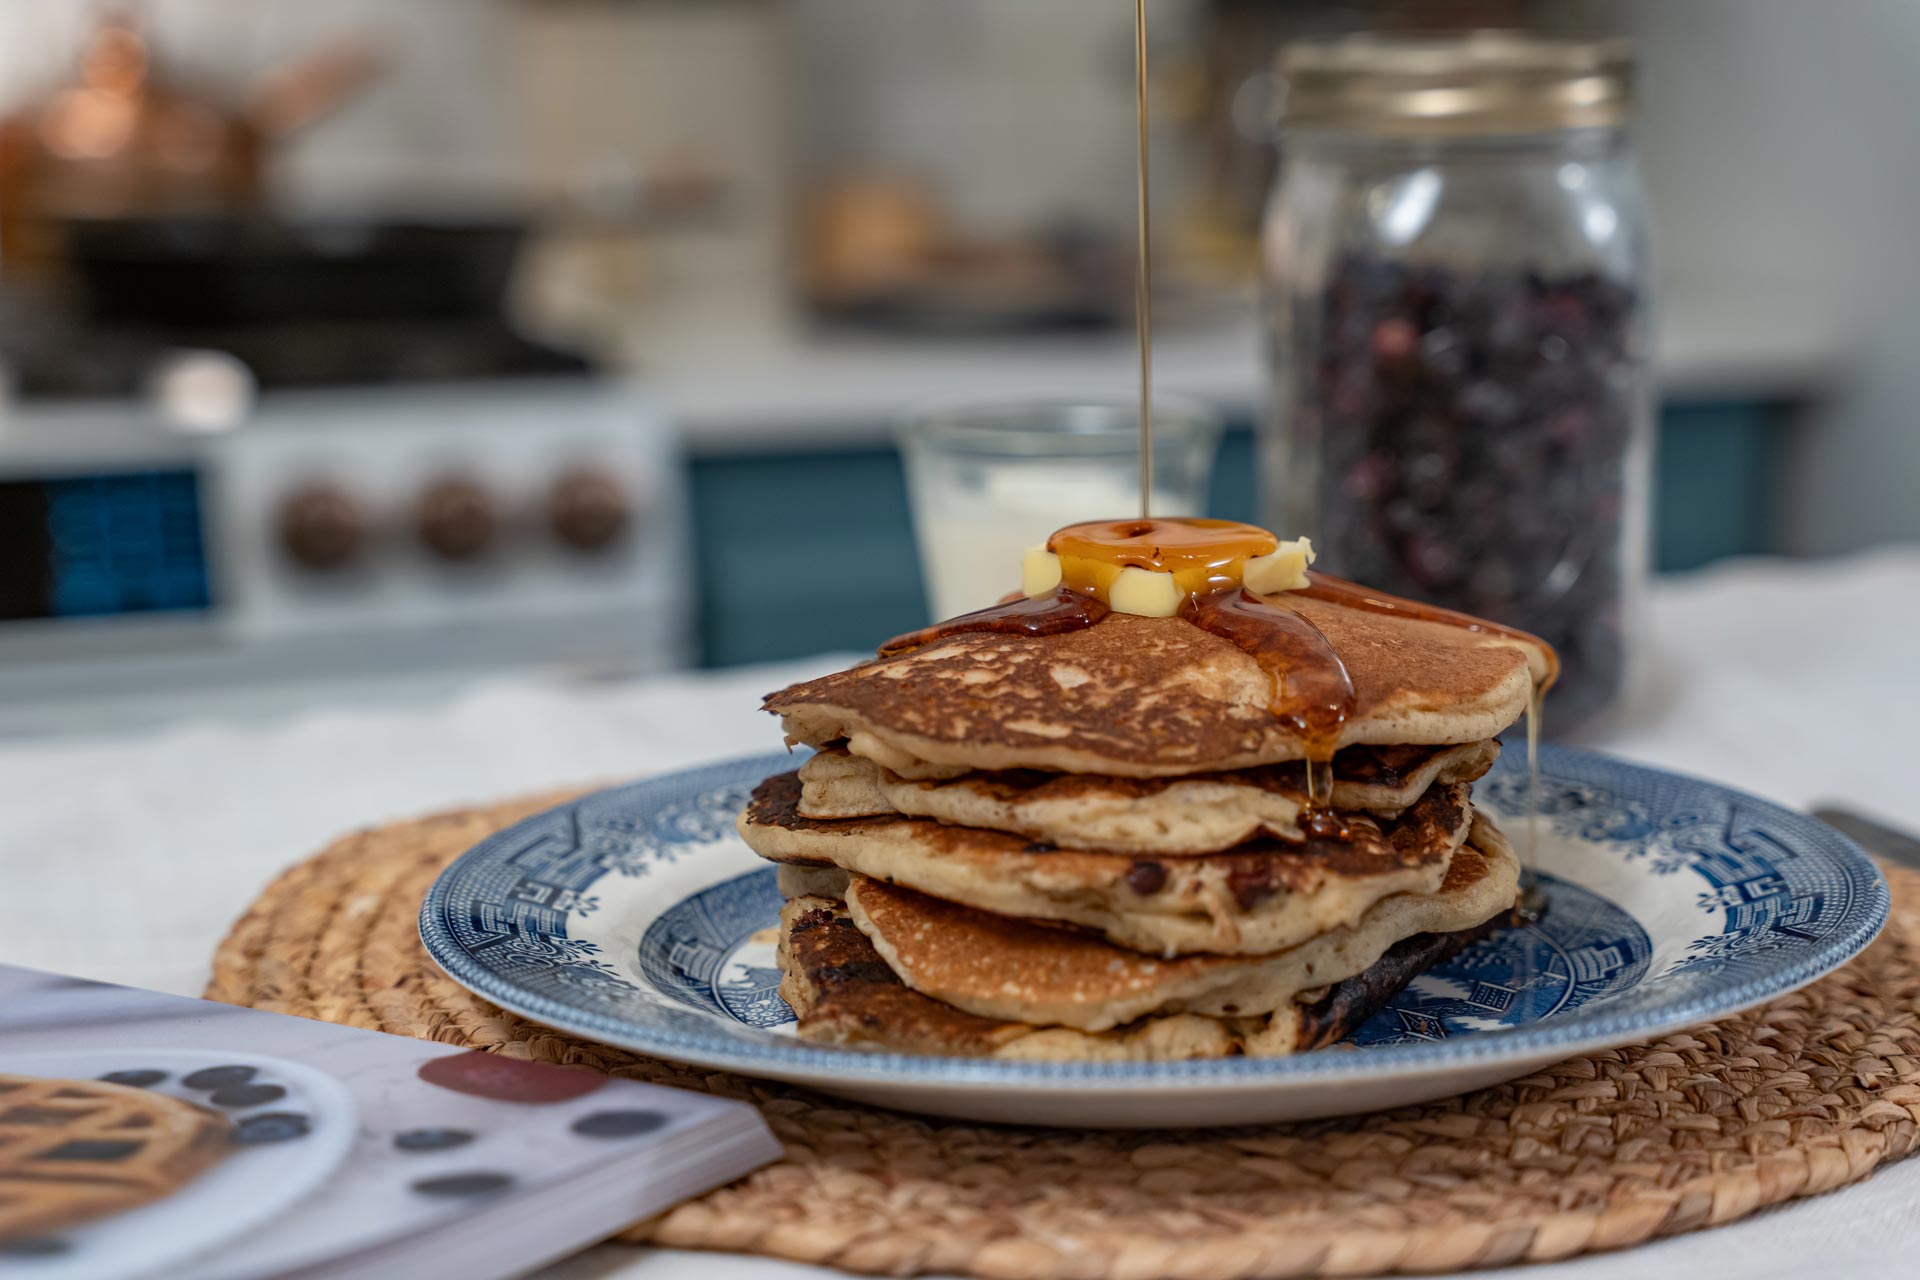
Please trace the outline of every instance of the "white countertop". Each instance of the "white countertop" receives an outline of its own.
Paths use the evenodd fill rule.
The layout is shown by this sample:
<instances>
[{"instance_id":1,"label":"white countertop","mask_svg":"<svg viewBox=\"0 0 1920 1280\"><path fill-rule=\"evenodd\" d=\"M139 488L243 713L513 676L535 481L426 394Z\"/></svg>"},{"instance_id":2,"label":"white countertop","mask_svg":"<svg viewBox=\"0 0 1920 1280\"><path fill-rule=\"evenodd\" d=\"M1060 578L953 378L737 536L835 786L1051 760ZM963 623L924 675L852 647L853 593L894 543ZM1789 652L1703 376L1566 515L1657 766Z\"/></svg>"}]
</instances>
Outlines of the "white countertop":
<instances>
[{"instance_id":1,"label":"white countertop","mask_svg":"<svg viewBox=\"0 0 1920 1280\"><path fill-rule=\"evenodd\" d=\"M808 330L776 300L715 292L677 303L670 318L642 318L626 341L630 360L679 421L696 453L814 448L883 442L904 415L928 404L1068 398L1126 400L1135 395L1136 357L1132 331L942 339ZM1843 370L1847 336L1838 320L1803 298L1722 296L1677 288L1658 315L1656 361L1663 392L1669 399L1801 399L1816 395ZM1237 414L1253 411L1264 392L1263 342L1250 300L1222 304L1207 317L1164 327L1156 341L1155 384L1160 392L1196 398Z\"/></svg>"},{"instance_id":2,"label":"white countertop","mask_svg":"<svg viewBox=\"0 0 1920 1280\"><path fill-rule=\"evenodd\" d=\"M267 879L336 835L361 825L568 783L633 776L775 747L775 726L756 711L758 696L789 680L842 664L828 656L798 664L622 684L582 683L549 677L496 678L426 699L333 699L302 709L211 717L141 731L0 739L0 960L181 993L198 993L215 943ZM1920 829L1909 727L1920 722L1920 677L1913 668L1913 636L1920 631L1920 547L1823 564L1752 562L1660 582L1652 597L1643 652L1653 673L1599 746L1634 759L1713 778L1796 806L1835 800ZM1882 1173L1868 1184L1727 1228L1612 1256L1527 1270L1529 1280L1593 1280L1687 1272L1767 1277L1902 1275L1920 1253L1920 1161ZM605 1247L555 1270L559 1277L821 1276L764 1261Z\"/></svg>"}]
</instances>

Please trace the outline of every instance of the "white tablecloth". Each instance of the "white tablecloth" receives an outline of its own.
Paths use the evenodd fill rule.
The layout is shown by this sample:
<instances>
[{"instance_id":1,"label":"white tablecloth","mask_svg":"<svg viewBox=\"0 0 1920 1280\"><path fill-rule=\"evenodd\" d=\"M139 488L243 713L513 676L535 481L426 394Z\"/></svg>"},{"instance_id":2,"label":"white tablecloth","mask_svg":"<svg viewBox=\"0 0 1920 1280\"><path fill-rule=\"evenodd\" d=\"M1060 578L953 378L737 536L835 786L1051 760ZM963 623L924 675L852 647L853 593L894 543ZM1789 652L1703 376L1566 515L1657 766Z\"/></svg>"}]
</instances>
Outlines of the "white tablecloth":
<instances>
[{"instance_id":1,"label":"white tablecloth","mask_svg":"<svg viewBox=\"0 0 1920 1280\"><path fill-rule=\"evenodd\" d=\"M181 993L199 992L213 945L270 876L333 837L356 826L568 783L620 778L778 747L774 725L756 711L760 693L841 663L821 660L624 685L529 677L491 679L434 702L318 705L299 714L205 719L142 733L0 739L0 960ZM1917 756L1903 730L1919 722L1920 548L1812 565L1753 562L1661 582L1647 616L1645 679L1617 723L1594 742L1620 755L1726 782L1799 807L1836 800L1920 830L1920 791L1911 780ZM1920 1257L1920 1163L1888 1170L1864 1185L1735 1225L1630 1252L1531 1270L1529 1277L1588 1280L1680 1273L1765 1277L1911 1275ZM555 1275L669 1277L821 1276L823 1272L753 1259L599 1248L555 1270Z\"/></svg>"}]
</instances>

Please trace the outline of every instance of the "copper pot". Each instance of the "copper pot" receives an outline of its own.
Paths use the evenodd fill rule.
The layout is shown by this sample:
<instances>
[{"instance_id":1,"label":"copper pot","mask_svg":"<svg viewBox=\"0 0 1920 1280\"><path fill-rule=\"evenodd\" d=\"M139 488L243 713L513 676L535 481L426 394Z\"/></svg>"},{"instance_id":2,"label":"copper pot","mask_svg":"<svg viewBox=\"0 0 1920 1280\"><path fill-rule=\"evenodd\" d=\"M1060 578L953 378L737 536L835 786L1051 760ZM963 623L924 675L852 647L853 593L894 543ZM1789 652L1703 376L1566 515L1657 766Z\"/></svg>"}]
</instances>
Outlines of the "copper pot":
<instances>
[{"instance_id":1,"label":"copper pot","mask_svg":"<svg viewBox=\"0 0 1920 1280\"><path fill-rule=\"evenodd\" d=\"M74 81L0 123L0 250L12 270L39 270L65 256L58 223L73 218L223 213L247 210L260 202L266 161L274 144L338 107L374 77L381 67L377 50L363 41L349 41L314 51L258 78L237 103L170 83L156 72L145 32L131 14L107 13L96 23L82 51Z\"/></svg>"}]
</instances>

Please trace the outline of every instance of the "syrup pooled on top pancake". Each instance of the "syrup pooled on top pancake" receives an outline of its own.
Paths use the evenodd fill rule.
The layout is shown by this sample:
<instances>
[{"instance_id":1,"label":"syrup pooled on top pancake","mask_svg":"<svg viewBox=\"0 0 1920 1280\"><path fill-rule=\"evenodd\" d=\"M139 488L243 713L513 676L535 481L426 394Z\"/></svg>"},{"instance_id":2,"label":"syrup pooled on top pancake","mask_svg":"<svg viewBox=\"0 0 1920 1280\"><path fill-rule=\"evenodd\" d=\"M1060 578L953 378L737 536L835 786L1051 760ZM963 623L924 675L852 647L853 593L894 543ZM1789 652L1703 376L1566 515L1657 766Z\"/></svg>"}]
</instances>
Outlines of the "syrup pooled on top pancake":
<instances>
[{"instance_id":1,"label":"syrup pooled on top pancake","mask_svg":"<svg viewBox=\"0 0 1920 1280\"><path fill-rule=\"evenodd\" d=\"M962 771L1026 768L1130 777L1176 776L1330 757L1338 748L1359 744L1451 744L1489 739L1522 716L1535 683L1549 678L1553 657L1544 643L1469 620L1477 630L1420 606L1372 593L1340 594L1315 578L1308 589L1257 593L1241 585L1179 599L1167 616L1146 616L1109 607L1083 624L1045 634L1001 627L990 609L894 641L877 661L775 693L764 704L781 717L790 740L820 747L838 743L908 779L949 776ZM1225 598L1262 611L1248 629L1269 624L1287 641L1263 656L1208 629ZM1062 577L1050 594L1083 596L1099 582ZM1180 569L1162 573L1125 563L1121 569L1171 581L1179 593ZM1211 580L1232 571L1195 555ZM1341 684L1351 685L1351 702L1339 707ZM1132 522L1157 530L1186 522Z\"/></svg>"}]
</instances>

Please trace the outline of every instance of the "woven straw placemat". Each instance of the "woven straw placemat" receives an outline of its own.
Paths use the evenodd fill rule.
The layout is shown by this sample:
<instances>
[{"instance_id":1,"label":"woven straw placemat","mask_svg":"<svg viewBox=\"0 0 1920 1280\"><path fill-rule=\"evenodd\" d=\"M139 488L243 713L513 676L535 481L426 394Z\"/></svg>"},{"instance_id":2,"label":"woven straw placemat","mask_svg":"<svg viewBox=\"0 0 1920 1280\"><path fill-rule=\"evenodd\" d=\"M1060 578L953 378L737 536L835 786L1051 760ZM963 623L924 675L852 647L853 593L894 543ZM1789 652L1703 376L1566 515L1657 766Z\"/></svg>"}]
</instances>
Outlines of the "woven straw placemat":
<instances>
[{"instance_id":1,"label":"woven straw placemat","mask_svg":"<svg viewBox=\"0 0 1920 1280\"><path fill-rule=\"evenodd\" d=\"M1572 1059L1539 1074L1460 1098L1361 1118L1252 1129L1153 1134L1026 1130L934 1121L839 1102L802 1090L678 1066L572 1038L500 1011L455 986L425 956L414 931L420 898L442 866L484 836L561 798L550 796L371 830L344 839L276 880L218 949L209 996L215 999L744 1098L760 1108L787 1149L784 1161L628 1230L621 1240L779 1255L877 1273L945 1272L1015 1278L1353 1276L1555 1259L1730 1222L1767 1205L1840 1187L1915 1149L1920 1127L1920 875L1892 869L1894 920L1881 939L1845 970L1752 1013L1634 1047Z\"/></svg>"}]
</instances>

